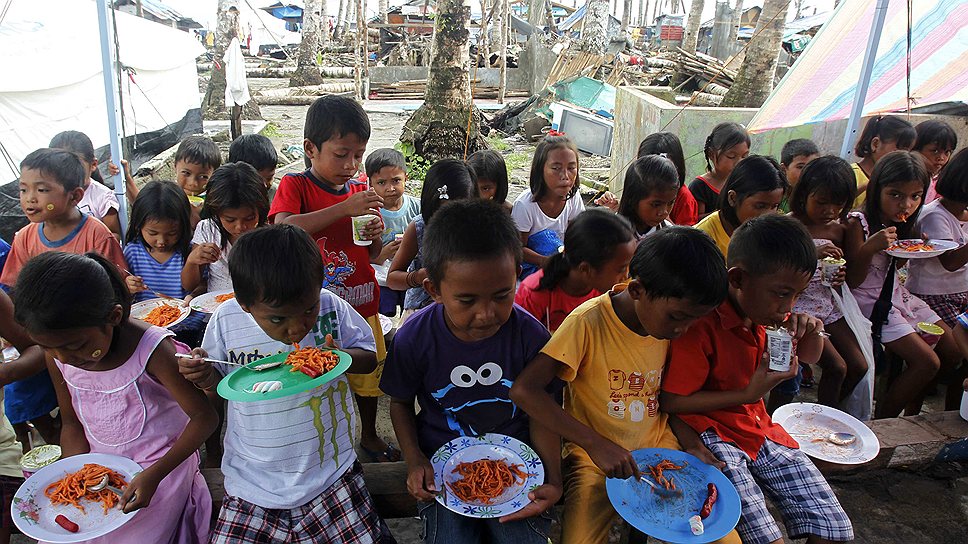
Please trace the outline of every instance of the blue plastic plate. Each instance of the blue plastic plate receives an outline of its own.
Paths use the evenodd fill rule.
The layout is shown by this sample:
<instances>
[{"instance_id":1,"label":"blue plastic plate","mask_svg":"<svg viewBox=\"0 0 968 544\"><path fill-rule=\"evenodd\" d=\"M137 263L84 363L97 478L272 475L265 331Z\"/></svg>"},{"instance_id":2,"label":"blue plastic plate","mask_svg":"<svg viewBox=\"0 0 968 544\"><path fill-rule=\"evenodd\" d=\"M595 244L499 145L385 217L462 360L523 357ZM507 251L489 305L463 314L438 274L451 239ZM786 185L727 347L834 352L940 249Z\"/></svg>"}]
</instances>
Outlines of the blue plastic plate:
<instances>
[{"instance_id":1,"label":"blue plastic plate","mask_svg":"<svg viewBox=\"0 0 968 544\"><path fill-rule=\"evenodd\" d=\"M651 537L675 544L696 544L712 542L725 536L736 526L741 514L740 498L733 485L721 471L682 451L657 448L647 448L631 452L645 478L649 473L648 465L655 465L665 458L685 467L677 471L667 471L683 494L677 497L663 498L653 492L649 485L631 479L606 479L606 490L612 505L622 518L638 530ZM698 537L692 534L688 519L698 514L707 496L707 483L715 484L718 491L718 500L714 505L710 516L703 520L704 533Z\"/></svg>"}]
</instances>

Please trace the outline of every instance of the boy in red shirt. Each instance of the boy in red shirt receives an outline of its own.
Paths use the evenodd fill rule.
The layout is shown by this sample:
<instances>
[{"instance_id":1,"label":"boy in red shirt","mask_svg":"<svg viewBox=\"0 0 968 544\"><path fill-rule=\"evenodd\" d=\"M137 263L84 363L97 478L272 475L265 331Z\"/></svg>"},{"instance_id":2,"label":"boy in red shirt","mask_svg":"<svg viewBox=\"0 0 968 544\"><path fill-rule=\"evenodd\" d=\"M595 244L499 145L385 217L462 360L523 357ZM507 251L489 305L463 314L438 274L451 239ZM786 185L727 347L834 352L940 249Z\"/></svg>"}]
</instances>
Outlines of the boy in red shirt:
<instances>
[{"instance_id":1,"label":"boy in red shirt","mask_svg":"<svg viewBox=\"0 0 968 544\"><path fill-rule=\"evenodd\" d=\"M384 201L366 184L352 179L358 170L370 135L370 124L361 106L349 98L329 95L319 98L308 109L304 129L304 150L308 169L302 173L283 176L270 209L269 222L292 224L308 232L319 246L324 264L323 285L353 306L369 323L376 340L378 367L373 373L365 375L348 375L349 381L355 394L361 420L361 448L376 461L396 461L400 459L399 451L379 437L376 430L377 399L381 394L379 383L386 351L378 314L379 288L370 262L381 252L383 224L378 211ZM352 218L367 214L377 216L366 224L361 237L368 245L354 243Z\"/></svg>"},{"instance_id":2,"label":"boy in red shirt","mask_svg":"<svg viewBox=\"0 0 968 544\"><path fill-rule=\"evenodd\" d=\"M771 421L762 399L773 387L797 374L798 358L806 363L815 363L822 352L822 322L806 314L790 314L799 294L806 288L816 266L816 253L810 235L800 223L786 216L768 215L750 220L735 231L730 243L727 261L729 288L727 300L672 342L667 373L663 382L660 404L666 412L675 414L701 434L704 443L726 466L723 471L735 485L742 501L742 515L737 530L745 544L783 543L781 533L765 502L764 490L781 512L790 538L806 538L810 544L853 540L851 523L825 479L783 428ZM797 339L796 352L791 368L785 372L769 371L765 326L781 324Z\"/></svg>"}]
</instances>

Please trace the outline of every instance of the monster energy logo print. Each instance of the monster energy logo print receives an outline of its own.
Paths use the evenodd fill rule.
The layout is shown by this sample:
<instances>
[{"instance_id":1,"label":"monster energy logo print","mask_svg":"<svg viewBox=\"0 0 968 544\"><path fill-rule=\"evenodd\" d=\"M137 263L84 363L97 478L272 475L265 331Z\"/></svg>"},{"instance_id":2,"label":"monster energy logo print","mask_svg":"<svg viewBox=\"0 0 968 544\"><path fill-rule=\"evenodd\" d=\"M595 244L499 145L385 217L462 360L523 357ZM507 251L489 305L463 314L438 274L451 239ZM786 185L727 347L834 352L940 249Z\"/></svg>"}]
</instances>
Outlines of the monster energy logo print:
<instances>
[{"instance_id":1,"label":"monster energy logo print","mask_svg":"<svg viewBox=\"0 0 968 544\"><path fill-rule=\"evenodd\" d=\"M324 396L328 398L331 421L330 442L333 447L333 463L339 464L339 452L338 433L339 421L337 417L336 395L333 393L339 393L340 404L350 438L349 444L354 443L353 434L354 426L349 408L349 387L345 381L339 381L336 385L332 386L307 400L299 407L309 407L313 414L313 424L318 434L319 440L318 452L321 466L325 463L326 429L323 423L321 408Z\"/></svg>"}]
</instances>

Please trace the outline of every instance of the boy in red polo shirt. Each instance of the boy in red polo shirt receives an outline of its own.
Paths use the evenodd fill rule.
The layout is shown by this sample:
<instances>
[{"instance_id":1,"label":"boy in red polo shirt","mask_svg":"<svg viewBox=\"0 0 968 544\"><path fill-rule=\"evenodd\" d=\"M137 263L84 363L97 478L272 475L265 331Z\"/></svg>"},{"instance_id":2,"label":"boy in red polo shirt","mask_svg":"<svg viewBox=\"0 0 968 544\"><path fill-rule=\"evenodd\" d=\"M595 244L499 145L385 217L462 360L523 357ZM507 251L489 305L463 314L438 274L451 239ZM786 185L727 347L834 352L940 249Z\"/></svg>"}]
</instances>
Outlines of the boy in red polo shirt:
<instances>
[{"instance_id":1,"label":"boy in red polo shirt","mask_svg":"<svg viewBox=\"0 0 968 544\"><path fill-rule=\"evenodd\" d=\"M380 437L376 430L377 399L381 395L379 384L386 352L378 314L379 288L370 261L381 253L383 224L378 211L384 200L366 185L353 179L359 168L370 134L370 124L362 107L350 98L331 95L318 98L308 109L304 129L304 151L308 168L305 172L283 176L268 215L270 222L292 224L308 232L319 245L324 265L323 286L350 304L370 325L376 341L378 368L369 375L348 375L349 383L355 394L361 422L361 449L375 461L400 461L399 451ZM377 217L366 225L361 238L370 241L370 245L357 245L353 239L352 217L371 214Z\"/></svg>"},{"instance_id":2,"label":"boy in red polo shirt","mask_svg":"<svg viewBox=\"0 0 968 544\"><path fill-rule=\"evenodd\" d=\"M810 236L797 220L777 214L752 219L735 231L730 243L727 262L729 285L728 299L712 312L701 318L670 346L670 360L659 403L665 411L676 414L699 433L709 449L726 464L724 472L735 485L742 500L742 516L737 528L744 544L782 543L782 535L766 504L764 490L781 512L790 538L805 538L810 544L853 540L852 524L822 475L783 428L771 421L762 399L773 387L797 374L797 357L787 373L768 371L769 356L765 354L766 326L781 324L797 339L797 356L803 363L815 363L822 351L822 322L805 314L789 314L798 296L806 288L816 266L816 252Z\"/></svg>"}]
</instances>

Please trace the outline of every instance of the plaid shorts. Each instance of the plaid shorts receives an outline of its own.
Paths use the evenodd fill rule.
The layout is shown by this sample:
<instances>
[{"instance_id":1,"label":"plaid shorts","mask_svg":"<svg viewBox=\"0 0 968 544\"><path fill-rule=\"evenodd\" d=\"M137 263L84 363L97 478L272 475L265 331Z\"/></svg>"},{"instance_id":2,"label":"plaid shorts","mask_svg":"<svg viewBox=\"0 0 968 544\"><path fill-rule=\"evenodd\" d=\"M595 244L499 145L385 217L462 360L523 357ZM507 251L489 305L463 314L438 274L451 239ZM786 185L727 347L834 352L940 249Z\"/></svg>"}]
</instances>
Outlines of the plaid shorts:
<instances>
[{"instance_id":1,"label":"plaid shorts","mask_svg":"<svg viewBox=\"0 0 968 544\"><path fill-rule=\"evenodd\" d=\"M291 509L266 509L238 498L227 495L222 505L210 544L315 544L319 543L392 544L396 543L385 523L376 512L371 498L365 487L361 466L358 462L325 491L305 505Z\"/></svg>"},{"instance_id":2,"label":"plaid shorts","mask_svg":"<svg viewBox=\"0 0 968 544\"><path fill-rule=\"evenodd\" d=\"M925 302L949 327L954 327L958 326L956 317L968 309L968 292L957 293L941 295L915 295Z\"/></svg>"},{"instance_id":3,"label":"plaid shorts","mask_svg":"<svg viewBox=\"0 0 968 544\"><path fill-rule=\"evenodd\" d=\"M783 538L778 525L768 510L763 491L781 511L790 539L797 539L812 535L835 541L851 541L854 537L851 522L833 492L820 472L802 451L779 445L767 440L760 449L755 461L734 444L725 442L714 432L705 430L700 437L715 456L726 463L725 474L736 487L742 501L742 515L736 528L744 544L764 544Z\"/></svg>"},{"instance_id":4,"label":"plaid shorts","mask_svg":"<svg viewBox=\"0 0 968 544\"><path fill-rule=\"evenodd\" d=\"M10 476L0 476L0 500L2 503L3 510L0 516L0 527L5 528L10 528L14 526L11 507L13 498L19 487L24 483L24 479Z\"/></svg>"}]
</instances>

